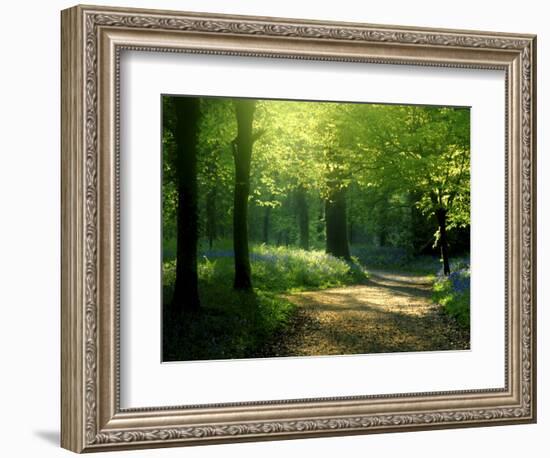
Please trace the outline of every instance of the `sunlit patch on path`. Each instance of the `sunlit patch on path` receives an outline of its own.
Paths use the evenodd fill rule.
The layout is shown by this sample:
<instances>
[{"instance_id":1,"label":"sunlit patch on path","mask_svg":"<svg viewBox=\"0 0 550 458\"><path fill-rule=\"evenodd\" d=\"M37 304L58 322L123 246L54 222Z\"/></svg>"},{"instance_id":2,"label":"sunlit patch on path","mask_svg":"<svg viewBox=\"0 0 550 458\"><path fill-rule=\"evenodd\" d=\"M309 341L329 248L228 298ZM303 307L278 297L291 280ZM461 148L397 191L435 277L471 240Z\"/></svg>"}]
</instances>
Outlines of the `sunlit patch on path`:
<instances>
[{"instance_id":1,"label":"sunlit patch on path","mask_svg":"<svg viewBox=\"0 0 550 458\"><path fill-rule=\"evenodd\" d=\"M273 351L279 356L330 355L414 351L469 349L469 334L460 329L454 321L440 311L439 306L430 301L431 283L429 278L410 274L375 271L370 271L370 279L366 284L332 289L297 293L285 296L298 306L298 311L287 333L281 336Z\"/></svg>"}]
</instances>

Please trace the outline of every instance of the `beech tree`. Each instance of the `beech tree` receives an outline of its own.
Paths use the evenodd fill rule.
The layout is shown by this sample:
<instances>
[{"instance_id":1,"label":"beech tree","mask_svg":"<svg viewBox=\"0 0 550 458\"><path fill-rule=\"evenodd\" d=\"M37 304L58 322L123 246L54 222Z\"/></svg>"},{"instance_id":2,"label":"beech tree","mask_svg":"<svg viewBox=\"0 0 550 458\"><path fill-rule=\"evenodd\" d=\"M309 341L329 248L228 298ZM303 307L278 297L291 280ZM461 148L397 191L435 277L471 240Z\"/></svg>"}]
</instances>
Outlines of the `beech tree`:
<instances>
[{"instance_id":1,"label":"beech tree","mask_svg":"<svg viewBox=\"0 0 550 458\"><path fill-rule=\"evenodd\" d=\"M439 247L445 274L450 274L448 231L457 228L469 226L470 217L470 154L469 109L463 108L400 106L373 106L364 113L365 130L361 147L367 154L368 160L356 166L362 176L361 181L379 190L385 198L398 194L405 196L412 205L419 209L426 218L434 217L437 226L433 236L434 243Z\"/></svg>"},{"instance_id":2,"label":"beech tree","mask_svg":"<svg viewBox=\"0 0 550 458\"><path fill-rule=\"evenodd\" d=\"M175 97L173 101L175 120L173 128L173 135L176 147L175 167L177 179L177 244L176 275L172 307L175 311L194 312L198 310L200 306L198 287L197 258L198 226L197 166L197 144L200 113L200 104L199 99L190 97Z\"/></svg>"},{"instance_id":3,"label":"beech tree","mask_svg":"<svg viewBox=\"0 0 550 458\"><path fill-rule=\"evenodd\" d=\"M255 140L252 129L256 101L249 99L241 99L234 102L236 115L238 132L233 144L233 151L235 163L235 171L233 227L233 239L235 267L234 289L252 290L251 272L248 241L248 200L250 192L250 168L253 144Z\"/></svg>"}]
</instances>

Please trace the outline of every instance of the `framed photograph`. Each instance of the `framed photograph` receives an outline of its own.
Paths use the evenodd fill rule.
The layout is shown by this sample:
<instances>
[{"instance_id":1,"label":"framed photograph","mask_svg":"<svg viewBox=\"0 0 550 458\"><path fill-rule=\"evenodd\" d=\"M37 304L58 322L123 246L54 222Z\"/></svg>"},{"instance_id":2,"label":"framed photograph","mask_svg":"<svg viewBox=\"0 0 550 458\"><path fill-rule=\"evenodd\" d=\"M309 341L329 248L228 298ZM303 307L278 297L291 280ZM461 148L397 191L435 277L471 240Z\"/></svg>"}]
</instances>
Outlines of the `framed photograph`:
<instances>
[{"instance_id":1,"label":"framed photograph","mask_svg":"<svg viewBox=\"0 0 550 458\"><path fill-rule=\"evenodd\" d=\"M79 452L525 423L536 422L536 214L535 190L536 36L528 35L86 6L78 6L62 11L62 408L61 441L64 448Z\"/></svg>"}]
</instances>

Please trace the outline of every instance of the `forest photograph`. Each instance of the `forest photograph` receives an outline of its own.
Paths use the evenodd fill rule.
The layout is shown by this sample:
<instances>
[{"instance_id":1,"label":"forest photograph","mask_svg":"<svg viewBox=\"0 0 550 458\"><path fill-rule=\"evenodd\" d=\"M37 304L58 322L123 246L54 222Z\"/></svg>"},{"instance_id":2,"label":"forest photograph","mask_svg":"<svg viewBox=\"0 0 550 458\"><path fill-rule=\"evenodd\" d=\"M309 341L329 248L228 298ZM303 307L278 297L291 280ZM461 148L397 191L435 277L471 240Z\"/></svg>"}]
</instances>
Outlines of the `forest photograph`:
<instances>
[{"instance_id":1,"label":"forest photograph","mask_svg":"<svg viewBox=\"0 0 550 458\"><path fill-rule=\"evenodd\" d=\"M282 100L174 95L162 95L162 303L162 358L163 362L259 358L351 355L379 353L460 350L470 349L470 107L401 105L349 102Z\"/></svg>"}]
</instances>

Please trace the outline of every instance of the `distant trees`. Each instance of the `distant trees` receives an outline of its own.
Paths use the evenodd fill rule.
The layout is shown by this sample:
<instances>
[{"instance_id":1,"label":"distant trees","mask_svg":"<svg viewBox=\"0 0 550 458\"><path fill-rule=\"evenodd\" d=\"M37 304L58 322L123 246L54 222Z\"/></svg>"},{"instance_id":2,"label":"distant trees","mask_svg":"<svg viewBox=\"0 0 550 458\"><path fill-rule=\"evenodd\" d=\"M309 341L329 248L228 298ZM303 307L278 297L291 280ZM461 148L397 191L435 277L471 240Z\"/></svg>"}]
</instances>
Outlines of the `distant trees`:
<instances>
[{"instance_id":1,"label":"distant trees","mask_svg":"<svg viewBox=\"0 0 550 458\"><path fill-rule=\"evenodd\" d=\"M310 228L309 215L309 211L306 188L302 185L301 185L296 188L294 196L295 196L296 214L298 222L299 232L299 246L305 250L309 250L309 234Z\"/></svg>"},{"instance_id":2,"label":"distant trees","mask_svg":"<svg viewBox=\"0 0 550 458\"><path fill-rule=\"evenodd\" d=\"M379 194L382 205L379 218L382 223L394 205L412 208L411 212L403 220L412 219L417 208L427 221L435 220L436 224L433 240L440 250L445 274L450 274L448 230L470 226L470 129L469 110L461 108L370 105L364 112L360 145L368 159L357 163L357 178Z\"/></svg>"}]
</instances>

